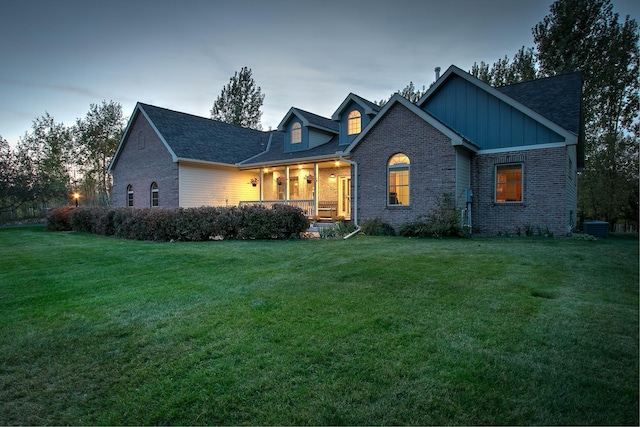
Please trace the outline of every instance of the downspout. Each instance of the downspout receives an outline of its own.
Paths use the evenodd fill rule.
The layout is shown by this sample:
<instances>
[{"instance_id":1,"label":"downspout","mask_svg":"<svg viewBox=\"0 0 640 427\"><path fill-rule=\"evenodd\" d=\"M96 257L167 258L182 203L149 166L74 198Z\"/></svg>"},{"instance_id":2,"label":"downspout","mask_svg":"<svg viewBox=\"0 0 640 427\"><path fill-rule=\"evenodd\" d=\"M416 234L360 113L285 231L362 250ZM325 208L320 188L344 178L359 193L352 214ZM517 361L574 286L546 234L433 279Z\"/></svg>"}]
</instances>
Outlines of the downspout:
<instances>
[{"instance_id":1,"label":"downspout","mask_svg":"<svg viewBox=\"0 0 640 427\"><path fill-rule=\"evenodd\" d=\"M358 219L357 215L358 211L357 207L358 207L357 203L358 197L358 166L357 162L349 160L344 158L342 154L340 154L339 159L353 166L354 172L354 177L353 181L354 183L353 187L354 191L354 195L352 197L352 201L353 201L352 205L353 221L355 227L359 229L358 223Z\"/></svg>"}]
</instances>

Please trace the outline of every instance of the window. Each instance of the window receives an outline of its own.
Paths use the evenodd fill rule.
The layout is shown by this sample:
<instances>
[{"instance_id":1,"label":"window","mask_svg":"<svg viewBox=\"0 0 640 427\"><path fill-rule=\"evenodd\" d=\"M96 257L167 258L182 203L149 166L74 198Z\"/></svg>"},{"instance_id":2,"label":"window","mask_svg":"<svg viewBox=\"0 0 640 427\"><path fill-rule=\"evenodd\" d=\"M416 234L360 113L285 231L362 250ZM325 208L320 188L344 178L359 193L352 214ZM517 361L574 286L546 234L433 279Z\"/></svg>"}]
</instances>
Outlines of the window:
<instances>
[{"instance_id":1,"label":"window","mask_svg":"<svg viewBox=\"0 0 640 427\"><path fill-rule=\"evenodd\" d=\"M291 128L291 143L294 144L301 143L302 139L302 133L301 124L298 122L294 122Z\"/></svg>"},{"instance_id":2,"label":"window","mask_svg":"<svg viewBox=\"0 0 640 427\"><path fill-rule=\"evenodd\" d=\"M159 201L158 197L159 195L158 186L156 182L151 183L151 207L158 207L159 205Z\"/></svg>"},{"instance_id":3,"label":"window","mask_svg":"<svg viewBox=\"0 0 640 427\"><path fill-rule=\"evenodd\" d=\"M348 135L357 134L361 132L361 115L359 111L353 110L348 114L347 129Z\"/></svg>"},{"instance_id":4,"label":"window","mask_svg":"<svg viewBox=\"0 0 640 427\"><path fill-rule=\"evenodd\" d=\"M496 202L502 203L511 202L522 202L522 164L511 164L509 165L498 165L496 168Z\"/></svg>"},{"instance_id":5,"label":"window","mask_svg":"<svg viewBox=\"0 0 640 427\"><path fill-rule=\"evenodd\" d=\"M127 188L127 206L129 207L133 207L133 189L132 185L128 185Z\"/></svg>"},{"instance_id":6,"label":"window","mask_svg":"<svg viewBox=\"0 0 640 427\"><path fill-rule=\"evenodd\" d=\"M409 197L410 187L409 180L410 162L408 157L402 153L398 153L391 157L388 163L388 205L409 205Z\"/></svg>"}]
</instances>

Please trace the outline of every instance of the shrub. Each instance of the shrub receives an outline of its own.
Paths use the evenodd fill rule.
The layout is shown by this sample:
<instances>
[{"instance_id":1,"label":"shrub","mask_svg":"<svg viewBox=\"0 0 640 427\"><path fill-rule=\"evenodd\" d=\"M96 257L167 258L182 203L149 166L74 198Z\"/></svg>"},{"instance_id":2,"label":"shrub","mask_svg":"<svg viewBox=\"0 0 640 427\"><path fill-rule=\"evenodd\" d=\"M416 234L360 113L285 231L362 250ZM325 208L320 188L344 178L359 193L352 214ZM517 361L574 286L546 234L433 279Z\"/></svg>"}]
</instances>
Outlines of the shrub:
<instances>
[{"instance_id":1,"label":"shrub","mask_svg":"<svg viewBox=\"0 0 640 427\"><path fill-rule=\"evenodd\" d=\"M48 211L46 216L47 224L47 229L53 231L71 231L72 229L71 223L69 218L70 214L75 208L70 206L55 208Z\"/></svg>"},{"instance_id":2,"label":"shrub","mask_svg":"<svg viewBox=\"0 0 640 427\"><path fill-rule=\"evenodd\" d=\"M376 236L395 236L396 234L395 229L390 224L385 222L379 218L365 220L361 225L361 231L367 235Z\"/></svg>"},{"instance_id":3,"label":"shrub","mask_svg":"<svg viewBox=\"0 0 640 427\"><path fill-rule=\"evenodd\" d=\"M438 200L436 209L426 215L421 215L417 217L416 221L404 224L399 227L398 234L405 237L460 237L465 235L463 228L461 227L459 215L454 206L452 197L446 194Z\"/></svg>"},{"instance_id":4,"label":"shrub","mask_svg":"<svg viewBox=\"0 0 640 427\"><path fill-rule=\"evenodd\" d=\"M225 239L282 239L297 236L309 228L309 222L302 210L293 206L275 205L271 209L261 206L248 206L241 208L212 207L167 209L146 208L142 209L120 208L116 209L98 208L62 208L54 210L50 213L49 230L71 230L138 240L168 241L172 240L201 241L220 238Z\"/></svg>"}]
</instances>

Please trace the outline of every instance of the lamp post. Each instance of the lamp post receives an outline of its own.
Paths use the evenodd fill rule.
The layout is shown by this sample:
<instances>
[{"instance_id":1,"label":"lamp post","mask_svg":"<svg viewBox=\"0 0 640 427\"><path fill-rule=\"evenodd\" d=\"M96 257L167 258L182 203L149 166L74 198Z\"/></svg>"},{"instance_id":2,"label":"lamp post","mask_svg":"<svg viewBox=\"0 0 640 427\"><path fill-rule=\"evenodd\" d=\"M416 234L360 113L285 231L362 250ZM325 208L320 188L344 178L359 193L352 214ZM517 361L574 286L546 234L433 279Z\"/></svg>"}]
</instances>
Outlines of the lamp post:
<instances>
[{"instance_id":1,"label":"lamp post","mask_svg":"<svg viewBox=\"0 0 640 427\"><path fill-rule=\"evenodd\" d=\"M79 193L78 192L74 192L73 197L75 201L75 206L77 209L78 205L78 201L80 197Z\"/></svg>"}]
</instances>

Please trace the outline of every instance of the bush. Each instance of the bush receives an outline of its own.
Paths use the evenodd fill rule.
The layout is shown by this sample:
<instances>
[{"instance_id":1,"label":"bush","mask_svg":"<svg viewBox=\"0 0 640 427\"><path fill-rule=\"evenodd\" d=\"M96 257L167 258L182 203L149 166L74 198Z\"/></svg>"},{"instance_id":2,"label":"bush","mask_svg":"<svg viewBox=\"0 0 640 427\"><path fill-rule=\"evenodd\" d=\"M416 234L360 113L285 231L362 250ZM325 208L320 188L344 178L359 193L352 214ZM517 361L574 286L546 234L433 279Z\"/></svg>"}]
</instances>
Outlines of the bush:
<instances>
[{"instance_id":1,"label":"bush","mask_svg":"<svg viewBox=\"0 0 640 427\"><path fill-rule=\"evenodd\" d=\"M366 220L361 224L361 229L364 234L374 236L395 236L396 234L395 229L390 224L385 222L379 218L372 219Z\"/></svg>"},{"instance_id":2,"label":"bush","mask_svg":"<svg viewBox=\"0 0 640 427\"><path fill-rule=\"evenodd\" d=\"M405 224L399 227L399 235L406 237L461 237L465 235L460 223L460 218L450 195L446 194L437 200L437 207L433 211L426 215L422 215L417 217L416 221Z\"/></svg>"},{"instance_id":3,"label":"bush","mask_svg":"<svg viewBox=\"0 0 640 427\"><path fill-rule=\"evenodd\" d=\"M69 206L64 207L55 208L48 211L46 216L47 224L47 229L53 231L71 231L72 229L70 218L70 213L76 208Z\"/></svg>"},{"instance_id":4,"label":"bush","mask_svg":"<svg viewBox=\"0 0 640 427\"><path fill-rule=\"evenodd\" d=\"M192 241L204 241L212 239L283 239L298 235L308 229L309 223L302 210L293 206L275 205L270 209L263 206L248 206L241 208L206 207L196 208L161 209L149 208L140 209L122 208L115 209L99 208L61 208L51 211L48 222L50 230L71 230L137 240L169 241L173 240Z\"/></svg>"}]
</instances>

